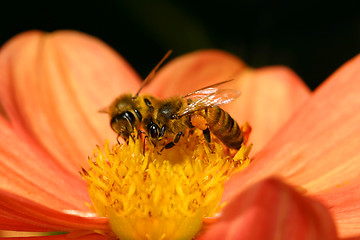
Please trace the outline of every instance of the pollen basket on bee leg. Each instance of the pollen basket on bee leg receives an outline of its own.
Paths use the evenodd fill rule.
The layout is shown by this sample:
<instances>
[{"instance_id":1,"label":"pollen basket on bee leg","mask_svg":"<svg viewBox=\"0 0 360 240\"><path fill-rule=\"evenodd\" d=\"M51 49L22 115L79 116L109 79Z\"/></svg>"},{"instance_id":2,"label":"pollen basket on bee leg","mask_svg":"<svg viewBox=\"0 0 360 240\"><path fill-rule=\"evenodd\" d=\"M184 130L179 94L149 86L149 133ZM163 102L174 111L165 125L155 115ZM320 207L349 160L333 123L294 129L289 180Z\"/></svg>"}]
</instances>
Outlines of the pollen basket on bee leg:
<instances>
[{"instance_id":1,"label":"pollen basket on bee leg","mask_svg":"<svg viewBox=\"0 0 360 240\"><path fill-rule=\"evenodd\" d=\"M201 130L204 130L208 128L208 124L205 118L202 116L198 114L194 114L192 115L191 116L191 124L195 127Z\"/></svg>"}]
</instances>

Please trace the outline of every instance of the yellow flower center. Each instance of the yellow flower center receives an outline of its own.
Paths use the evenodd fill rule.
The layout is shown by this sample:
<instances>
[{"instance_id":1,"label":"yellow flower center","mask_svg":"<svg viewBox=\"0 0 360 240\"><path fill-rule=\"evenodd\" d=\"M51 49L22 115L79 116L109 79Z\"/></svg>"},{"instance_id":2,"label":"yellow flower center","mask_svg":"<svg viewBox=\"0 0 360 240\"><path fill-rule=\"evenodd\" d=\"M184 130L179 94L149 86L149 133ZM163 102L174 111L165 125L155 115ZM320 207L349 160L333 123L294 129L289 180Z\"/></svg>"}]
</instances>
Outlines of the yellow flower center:
<instances>
[{"instance_id":1,"label":"yellow flower center","mask_svg":"<svg viewBox=\"0 0 360 240\"><path fill-rule=\"evenodd\" d=\"M98 215L108 217L111 229L120 240L131 239L191 239L201 230L203 217L212 217L219 209L219 204L224 188L224 183L232 173L246 166L250 161L248 155L250 148L243 146L233 158L227 155L223 149L222 144L215 139L211 144L211 148L196 134L192 136L184 137L173 148L164 150L161 154L149 144L143 153L142 140L129 141L129 145L116 145L111 149L107 140L103 150L99 146L95 151L94 156L89 159L90 170L83 170L82 175L88 184L88 190L94 209Z\"/></svg>"}]
</instances>

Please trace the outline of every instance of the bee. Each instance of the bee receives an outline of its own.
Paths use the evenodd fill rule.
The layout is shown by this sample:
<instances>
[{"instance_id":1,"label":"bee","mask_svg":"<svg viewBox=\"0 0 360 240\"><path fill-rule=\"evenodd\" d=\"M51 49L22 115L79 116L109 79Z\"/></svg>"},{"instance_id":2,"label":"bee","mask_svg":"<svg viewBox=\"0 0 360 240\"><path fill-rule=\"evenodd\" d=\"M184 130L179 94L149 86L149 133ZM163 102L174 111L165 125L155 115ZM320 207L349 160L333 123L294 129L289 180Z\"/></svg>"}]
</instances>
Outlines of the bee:
<instances>
[{"instance_id":1,"label":"bee","mask_svg":"<svg viewBox=\"0 0 360 240\"><path fill-rule=\"evenodd\" d=\"M211 133L216 137L226 146L230 148L239 149L241 145L247 138L248 133L243 131L232 117L225 111L219 107L236 99L240 94L237 90L231 89L220 89L219 86L231 81L229 80L214 84L200 89L181 97L176 97L162 100L150 95L139 95L141 90L152 80L156 72L160 66L170 54L171 49L155 67L146 78L135 95L131 94L123 94L116 98L107 109L101 111L109 114L111 127L117 135L117 139L122 138L127 142L137 134L143 133L150 143L156 146L162 147L160 151L174 147L189 129L196 128L202 130L206 142L211 143Z\"/></svg>"},{"instance_id":2,"label":"bee","mask_svg":"<svg viewBox=\"0 0 360 240\"><path fill-rule=\"evenodd\" d=\"M206 142L210 143L212 134L220 140L227 148L239 149L241 145L247 138L248 132L243 131L231 116L219 106L229 103L239 97L240 92L234 89L221 89L217 87L233 80L227 80L195 91L184 96L167 99L158 102L158 107L153 112L151 117L144 120L144 125L150 141L155 146L159 144L163 145L162 150L174 147L179 141L180 137L184 135L188 129L196 128L202 130Z\"/></svg>"},{"instance_id":3,"label":"bee","mask_svg":"<svg viewBox=\"0 0 360 240\"><path fill-rule=\"evenodd\" d=\"M153 96L149 95L139 95L141 90L152 80L156 72L160 66L166 59L170 55L172 51L170 49L165 55L149 74L142 83L139 89L135 95L129 93L127 94L122 94L111 103L110 106L104 109L100 110L100 112L109 114L110 120L110 125L114 132L118 134L117 136L118 144L120 136L122 138L127 142L131 136L133 140L135 135L142 131L143 125L143 121L145 118L149 119L153 114L160 100Z\"/></svg>"},{"instance_id":4,"label":"bee","mask_svg":"<svg viewBox=\"0 0 360 240\"><path fill-rule=\"evenodd\" d=\"M114 101L110 106L107 111L109 115L110 119L110 125L114 132L118 134L116 139L123 138L127 143L130 137L134 139L134 137L138 132L142 132L143 124L143 118L149 118L153 113L157 104L160 100L150 95L138 96L130 94L123 94L114 100Z\"/></svg>"}]
</instances>

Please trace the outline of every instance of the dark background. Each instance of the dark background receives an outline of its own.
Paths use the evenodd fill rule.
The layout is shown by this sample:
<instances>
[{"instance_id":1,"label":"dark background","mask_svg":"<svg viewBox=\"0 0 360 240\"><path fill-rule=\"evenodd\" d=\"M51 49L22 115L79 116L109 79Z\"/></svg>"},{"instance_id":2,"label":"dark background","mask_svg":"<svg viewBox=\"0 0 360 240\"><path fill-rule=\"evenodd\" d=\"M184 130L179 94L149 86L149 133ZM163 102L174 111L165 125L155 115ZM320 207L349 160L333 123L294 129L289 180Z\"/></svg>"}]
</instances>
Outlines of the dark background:
<instances>
[{"instance_id":1,"label":"dark background","mask_svg":"<svg viewBox=\"0 0 360 240\"><path fill-rule=\"evenodd\" d=\"M109 44L124 56L144 78L169 48L174 50L172 58L195 49L216 48L228 51L240 57L253 67L280 64L289 66L301 76L313 90L318 85L344 62L360 52L360 15L359 6L353 1L311 1L259 1L183 1L179 0L135 1L106 0L90 1L16 1L1 2L0 25L1 29L0 40L1 45L8 39L20 32L31 29L50 31L58 29L76 29L98 37Z\"/></svg>"}]
</instances>

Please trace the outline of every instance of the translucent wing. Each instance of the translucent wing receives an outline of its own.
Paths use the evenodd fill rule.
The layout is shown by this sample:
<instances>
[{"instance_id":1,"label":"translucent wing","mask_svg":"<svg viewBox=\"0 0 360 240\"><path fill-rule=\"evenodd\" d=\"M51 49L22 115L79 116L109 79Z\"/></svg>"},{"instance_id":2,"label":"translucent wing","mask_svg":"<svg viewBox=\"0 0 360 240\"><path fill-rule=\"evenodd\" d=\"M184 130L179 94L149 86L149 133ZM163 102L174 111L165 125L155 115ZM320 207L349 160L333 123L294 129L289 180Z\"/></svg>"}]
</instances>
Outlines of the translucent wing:
<instances>
[{"instance_id":1,"label":"translucent wing","mask_svg":"<svg viewBox=\"0 0 360 240\"><path fill-rule=\"evenodd\" d=\"M184 115L192 113L203 109L208 107L224 105L229 103L234 100L240 96L240 92L234 89L224 89L210 88L206 88L202 90L197 90L201 92L199 93L203 93L204 96L198 99L196 99L178 113L179 118L180 117ZM206 90L207 92L208 90L210 94L205 95ZM203 94L194 94L197 96L201 96ZM192 93L191 96L193 95Z\"/></svg>"},{"instance_id":2,"label":"translucent wing","mask_svg":"<svg viewBox=\"0 0 360 240\"><path fill-rule=\"evenodd\" d=\"M183 98L188 99L196 99L205 97L211 94L216 93L219 89L217 87L232 81L235 79L231 79L229 80L223 81L206 87L199 89L184 96L183 97Z\"/></svg>"}]
</instances>

